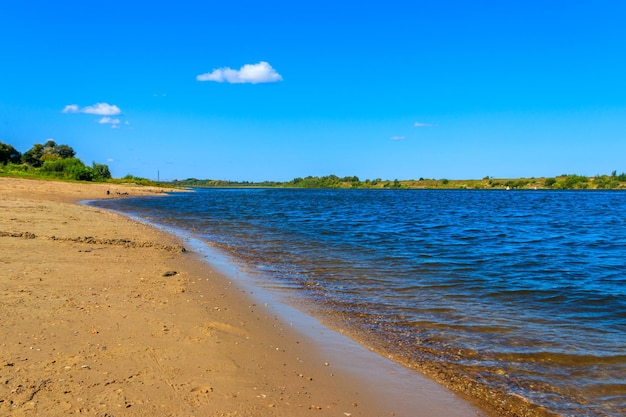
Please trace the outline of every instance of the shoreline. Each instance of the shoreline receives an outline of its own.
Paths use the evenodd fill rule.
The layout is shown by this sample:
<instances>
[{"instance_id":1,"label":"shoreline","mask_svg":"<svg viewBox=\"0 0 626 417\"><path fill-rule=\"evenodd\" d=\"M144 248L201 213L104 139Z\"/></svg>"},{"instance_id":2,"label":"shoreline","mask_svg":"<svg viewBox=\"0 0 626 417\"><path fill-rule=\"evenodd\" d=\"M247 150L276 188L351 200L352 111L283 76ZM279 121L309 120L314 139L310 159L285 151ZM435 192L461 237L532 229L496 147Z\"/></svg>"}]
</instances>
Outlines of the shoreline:
<instances>
[{"instance_id":1,"label":"shoreline","mask_svg":"<svg viewBox=\"0 0 626 417\"><path fill-rule=\"evenodd\" d=\"M375 375L384 369L375 366L367 377L353 366L364 356L368 362L375 355L363 348L357 355L354 346L345 345L335 354L326 348L338 340L332 330L293 319L291 325L274 306L275 301L217 271L198 251L182 252L181 238L112 212L76 203L80 201L107 198L106 190L134 195L153 195L161 191L107 184L80 184L4 178L0 179L0 203L3 213L0 223L0 239L4 276L0 281L2 311L7 311L2 328L0 380L0 412L14 416L83 414L94 415L161 415L270 416L274 415L419 416L443 415L463 417L485 415L469 403L415 372L416 390L410 400L403 403L381 384L400 375Z\"/></svg>"}]
</instances>

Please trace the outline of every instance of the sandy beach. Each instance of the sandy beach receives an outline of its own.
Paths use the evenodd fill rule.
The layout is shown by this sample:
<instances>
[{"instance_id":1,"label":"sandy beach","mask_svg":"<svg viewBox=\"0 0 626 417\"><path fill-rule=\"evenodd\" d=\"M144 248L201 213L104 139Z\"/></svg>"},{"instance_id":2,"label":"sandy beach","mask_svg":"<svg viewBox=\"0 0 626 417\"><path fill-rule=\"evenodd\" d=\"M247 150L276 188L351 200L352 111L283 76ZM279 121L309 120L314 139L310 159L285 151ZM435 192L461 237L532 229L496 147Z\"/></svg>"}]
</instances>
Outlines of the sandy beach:
<instances>
[{"instance_id":1,"label":"sandy beach","mask_svg":"<svg viewBox=\"0 0 626 417\"><path fill-rule=\"evenodd\" d=\"M472 405L427 380L417 379L411 396L400 402L384 381L394 375L384 367L369 371L385 373L379 378L366 376L338 363L341 359L320 348L324 341L286 321L264 302L189 250L176 237L114 213L76 203L82 200L161 194L161 189L104 184L82 184L0 178L0 321L0 416L56 416L77 414L99 416L473 416L484 415Z\"/></svg>"}]
</instances>

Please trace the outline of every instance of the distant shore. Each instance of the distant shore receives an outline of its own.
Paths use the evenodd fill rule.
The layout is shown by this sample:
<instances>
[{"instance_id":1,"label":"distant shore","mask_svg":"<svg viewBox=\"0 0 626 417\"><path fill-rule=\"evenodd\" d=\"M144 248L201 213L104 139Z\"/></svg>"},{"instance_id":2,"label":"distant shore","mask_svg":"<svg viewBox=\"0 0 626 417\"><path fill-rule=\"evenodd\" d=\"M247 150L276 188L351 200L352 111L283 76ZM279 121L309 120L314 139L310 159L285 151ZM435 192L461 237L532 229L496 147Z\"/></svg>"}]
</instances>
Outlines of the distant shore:
<instances>
[{"instance_id":1,"label":"distant shore","mask_svg":"<svg viewBox=\"0 0 626 417\"><path fill-rule=\"evenodd\" d=\"M164 183L172 186L195 187L245 187L276 188L329 188L352 189L390 190L403 189L426 189L443 190L447 189L488 190L583 190L587 189L600 190L626 190L626 174L623 173L619 175L615 171L610 175L599 175L592 177L576 175L562 175L554 177L510 178L496 178L488 176L481 179L434 179L424 178L404 180L374 179L368 179L362 180L355 176L341 177L334 175L315 177L296 178L288 182L266 181L259 182L198 179L176 180Z\"/></svg>"},{"instance_id":2,"label":"distant shore","mask_svg":"<svg viewBox=\"0 0 626 417\"><path fill-rule=\"evenodd\" d=\"M0 248L3 271L1 281L3 321L1 329L0 408L1 415L25 416L82 414L101 415L311 416L409 416L454 415L462 417L483 415L480 411L444 390L426 385L407 402L394 401L375 380L364 380L329 357L312 336L290 326L269 307L251 299L244 289L183 248L181 242L173 236L111 212L76 204L80 201L134 195L154 195L163 192L158 188L105 184L85 184L0 178Z\"/></svg>"}]
</instances>

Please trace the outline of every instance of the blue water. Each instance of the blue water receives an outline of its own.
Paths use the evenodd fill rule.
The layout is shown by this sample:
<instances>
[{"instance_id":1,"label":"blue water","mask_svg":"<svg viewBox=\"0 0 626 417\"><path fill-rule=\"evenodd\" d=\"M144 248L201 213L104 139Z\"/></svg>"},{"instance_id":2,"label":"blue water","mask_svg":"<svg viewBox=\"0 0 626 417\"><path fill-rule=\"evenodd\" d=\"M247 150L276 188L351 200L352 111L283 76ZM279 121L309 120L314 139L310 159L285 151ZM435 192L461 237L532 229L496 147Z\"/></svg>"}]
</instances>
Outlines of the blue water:
<instances>
[{"instance_id":1,"label":"blue water","mask_svg":"<svg viewBox=\"0 0 626 417\"><path fill-rule=\"evenodd\" d=\"M192 193L179 193L162 198L131 198L97 203L186 231L228 253L237 264L271 284L299 295L319 311L354 329L354 336L409 365L417 365L450 380L473 381L502 395L513 395L562 415L626 416L626 193L593 191L363 190L212 189L199 189Z\"/></svg>"}]
</instances>

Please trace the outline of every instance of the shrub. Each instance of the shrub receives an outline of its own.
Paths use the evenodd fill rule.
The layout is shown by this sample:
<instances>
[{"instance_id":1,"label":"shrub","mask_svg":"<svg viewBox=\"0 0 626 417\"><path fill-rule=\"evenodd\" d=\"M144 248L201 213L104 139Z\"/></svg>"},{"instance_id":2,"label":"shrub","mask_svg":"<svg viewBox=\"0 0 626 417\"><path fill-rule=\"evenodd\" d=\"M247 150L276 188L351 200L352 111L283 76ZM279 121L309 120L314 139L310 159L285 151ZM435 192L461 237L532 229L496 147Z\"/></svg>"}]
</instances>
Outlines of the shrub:
<instances>
[{"instance_id":1,"label":"shrub","mask_svg":"<svg viewBox=\"0 0 626 417\"><path fill-rule=\"evenodd\" d=\"M546 178L544 182L545 187L551 188L555 183L556 185L556 179L554 178Z\"/></svg>"},{"instance_id":2,"label":"shrub","mask_svg":"<svg viewBox=\"0 0 626 417\"><path fill-rule=\"evenodd\" d=\"M92 168L94 175L94 179L101 180L111 179L111 174L108 166L104 164L98 164L94 162L92 164Z\"/></svg>"},{"instance_id":3,"label":"shrub","mask_svg":"<svg viewBox=\"0 0 626 417\"><path fill-rule=\"evenodd\" d=\"M589 179L587 177L576 175L571 175L566 178L563 184L565 188L571 189L578 188L587 188Z\"/></svg>"},{"instance_id":4,"label":"shrub","mask_svg":"<svg viewBox=\"0 0 626 417\"><path fill-rule=\"evenodd\" d=\"M59 159L45 160L41 168L41 173L58 178L64 178L83 181L91 181L94 177L94 173L92 169L86 166L77 158L67 158L63 159Z\"/></svg>"}]
</instances>

